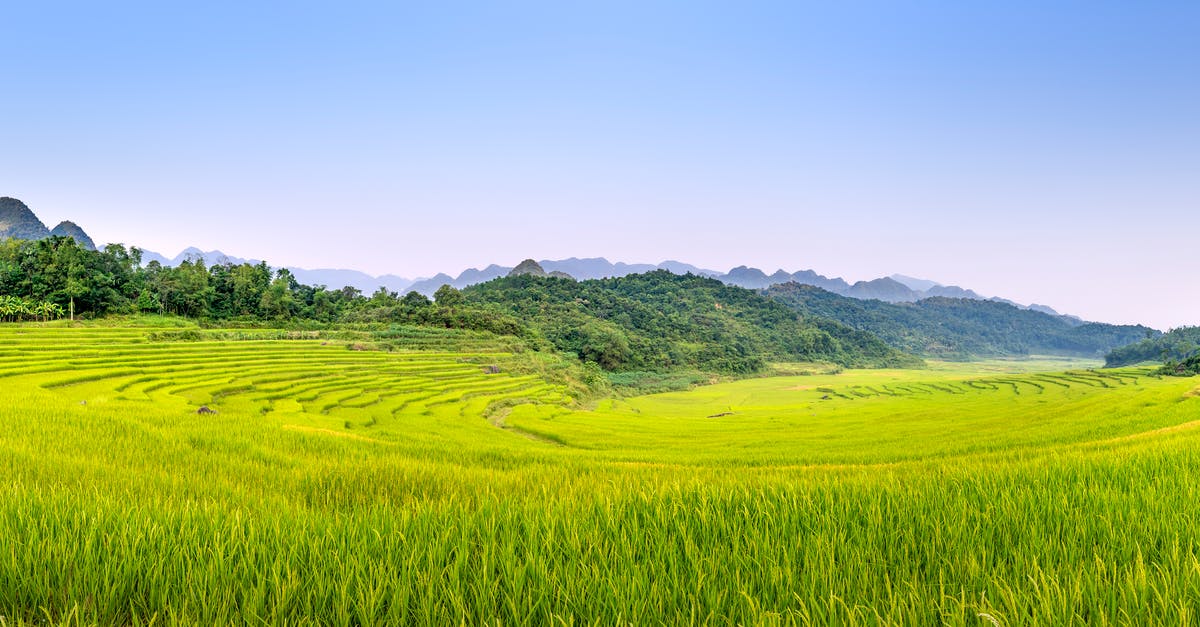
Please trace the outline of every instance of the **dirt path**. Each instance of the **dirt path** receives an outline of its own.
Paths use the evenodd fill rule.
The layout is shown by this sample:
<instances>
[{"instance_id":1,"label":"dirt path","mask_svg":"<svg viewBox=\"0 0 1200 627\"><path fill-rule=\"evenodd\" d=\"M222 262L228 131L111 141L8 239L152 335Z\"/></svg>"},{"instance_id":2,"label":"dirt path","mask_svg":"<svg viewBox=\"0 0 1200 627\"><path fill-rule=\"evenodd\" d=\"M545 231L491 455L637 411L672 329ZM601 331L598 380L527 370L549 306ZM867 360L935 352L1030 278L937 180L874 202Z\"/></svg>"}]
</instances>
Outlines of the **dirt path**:
<instances>
[{"instance_id":1,"label":"dirt path","mask_svg":"<svg viewBox=\"0 0 1200 627\"><path fill-rule=\"evenodd\" d=\"M565 447L563 443L513 426L506 423L507 418L511 413L512 409L511 405L486 412L485 416L489 423L498 428L524 437L534 441L560 447Z\"/></svg>"}]
</instances>

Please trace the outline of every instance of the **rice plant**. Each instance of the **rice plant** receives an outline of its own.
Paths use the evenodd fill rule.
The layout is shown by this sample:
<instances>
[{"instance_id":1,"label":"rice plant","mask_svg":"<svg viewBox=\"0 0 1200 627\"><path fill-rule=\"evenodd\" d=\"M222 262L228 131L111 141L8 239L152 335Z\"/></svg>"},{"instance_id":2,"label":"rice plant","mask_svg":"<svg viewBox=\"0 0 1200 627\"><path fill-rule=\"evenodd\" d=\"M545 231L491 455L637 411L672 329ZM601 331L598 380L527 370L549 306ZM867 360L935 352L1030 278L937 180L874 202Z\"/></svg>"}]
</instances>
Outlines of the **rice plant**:
<instances>
[{"instance_id":1,"label":"rice plant","mask_svg":"<svg viewBox=\"0 0 1200 627\"><path fill-rule=\"evenodd\" d=\"M876 370L751 379L662 394L581 403L569 386L537 373L513 345L490 338L397 330L385 350L351 351L344 340L208 330L198 339L163 339L158 328L33 326L0 325L0 625L748 624L1194 624L1200 607L1200 405L1195 378L1158 377L1144 369L1042 372L984 364L945 365L922 371Z\"/></svg>"}]
</instances>

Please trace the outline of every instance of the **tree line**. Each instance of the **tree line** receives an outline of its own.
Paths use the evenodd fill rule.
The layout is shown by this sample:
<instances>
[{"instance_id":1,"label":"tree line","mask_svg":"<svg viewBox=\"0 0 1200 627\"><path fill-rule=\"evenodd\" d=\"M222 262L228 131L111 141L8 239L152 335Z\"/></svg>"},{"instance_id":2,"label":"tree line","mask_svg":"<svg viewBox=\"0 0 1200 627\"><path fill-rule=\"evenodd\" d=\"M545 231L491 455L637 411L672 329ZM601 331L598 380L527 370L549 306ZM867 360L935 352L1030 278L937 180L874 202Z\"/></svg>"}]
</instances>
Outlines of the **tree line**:
<instances>
[{"instance_id":1,"label":"tree line","mask_svg":"<svg viewBox=\"0 0 1200 627\"><path fill-rule=\"evenodd\" d=\"M1037 354L1061 354L1097 357L1117 347L1158 335L1157 331L1143 326L1117 325L1084 322L1017 307L1001 302L940 297L926 298L914 303L894 303L850 298L813 286L788 283L773 286L763 292L802 314L833 319L854 328L869 332L895 348L909 353L943 359L960 359Z\"/></svg>"},{"instance_id":2,"label":"tree line","mask_svg":"<svg viewBox=\"0 0 1200 627\"><path fill-rule=\"evenodd\" d=\"M303 320L333 323L350 317L366 321L374 318L366 312L386 308L404 312L406 316L434 323L437 316L431 300L415 292L402 297L383 288L369 297L352 287L338 289L300 284L287 269L274 270L266 264L230 263L207 265L201 258L187 259L174 268L154 261L142 266L142 251L113 243L99 250L82 249L72 238L54 237L38 240L8 239L0 243L0 294L8 298L3 302L44 303L80 317L91 318L115 314L155 313L218 321L234 320L284 322Z\"/></svg>"},{"instance_id":3,"label":"tree line","mask_svg":"<svg viewBox=\"0 0 1200 627\"><path fill-rule=\"evenodd\" d=\"M1106 367L1116 367L1148 362L1178 363L1200 355L1200 327L1180 327L1158 336L1152 337L1114 349L1106 357Z\"/></svg>"},{"instance_id":4,"label":"tree line","mask_svg":"<svg viewBox=\"0 0 1200 627\"><path fill-rule=\"evenodd\" d=\"M703 277L675 275L664 271L604 280L575 281L568 278L518 276L498 279L461 290L443 285L431 299L415 291L403 295L381 288L369 296L350 286L338 289L300 284L287 269L272 270L266 263L208 264L196 257L171 268L153 261L143 266L141 250L112 244L98 251L80 248L72 239L57 237L34 241L10 239L0 244L0 294L28 302L48 303L78 317L144 313L177 315L220 323L234 321L279 325L352 323L367 324L406 324L475 330L520 337L532 348L565 352L610 371L682 370L744 374L762 371L773 361L824 361L849 366L919 366L921 361L885 345L872 335L826 319L806 317L758 293Z\"/></svg>"}]
</instances>

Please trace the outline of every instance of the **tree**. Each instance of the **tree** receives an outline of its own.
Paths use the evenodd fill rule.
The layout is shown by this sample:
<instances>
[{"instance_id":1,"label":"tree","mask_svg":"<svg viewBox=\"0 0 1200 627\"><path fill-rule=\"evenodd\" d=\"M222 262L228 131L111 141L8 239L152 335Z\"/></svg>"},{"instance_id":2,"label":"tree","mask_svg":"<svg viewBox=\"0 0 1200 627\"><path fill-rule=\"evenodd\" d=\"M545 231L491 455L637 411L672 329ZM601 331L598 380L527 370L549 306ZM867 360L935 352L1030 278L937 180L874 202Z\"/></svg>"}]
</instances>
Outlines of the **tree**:
<instances>
[{"instance_id":1,"label":"tree","mask_svg":"<svg viewBox=\"0 0 1200 627\"><path fill-rule=\"evenodd\" d=\"M75 299L84 295L88 292L88 287L84 280L84 273L82 264L78 263L74 263L68 268L67 278L64 290L69 299L69 306L70 318L73 323L75 316Z\"/></svg>"},{"instance_id":2,"label":"tree","mask_svg":"<svg viewBox=\"0 0 1200 627\"><path fill-rule=\"evenodd\" d=\"M462 305L464 301L462 293L451 285L444 284L437 289L434 295L435 302L440 306L452 309Z\"/></svg>"},{"instance_id":3,"label":"tree","mask_svg":"<svg viewBox=\"0 0 1200 627\"><path fill-rule=\"evenodd\" d=\"M157 312L161 313L162 309L162 305L159 300L158 295L148 289L144 289L139 295L135 304L138 311L145 312Z\"/></svg>"},{"instance_id":4,"label":"tree","mask_svg":"<svg viewBox=\"0 0 1200 627\"><path fill-rule=\"evenodd\" d=\"M397 293L390 291L385 286L380 286L369 299L369 304L374 307L388 307L395 306L398 300Z\"/></svg>"},{"instance_id":5,"label":"tree","mask_svg":"<svg viewBox=\"0 0 1200 627\"><path fill-rule=\"evenodd\" d=\"M410 291L401 299L401 303L405 306L411 308L416 308L427 307L432 304L429 298L422 294L416 291Z\"/></svg>"},{"instance_id":6,"label":"tree","mask_svg":"<svg viewBox=\"0 0 1200 627\"><path fill-rule=\"evenodd\" d=\"M194 261L184 260L173 272L178 282L172 298L168 302L176 305L176 311L185 315L196 317L205 317L210 315L210 308L213 291L210 285L210 277L202 258Z\"/></svg>"},{"instance_id":7,"label":"tree","mask_svg":"<svg viewBox=\"0 0 1200 627\"><path fill-rule=\"evenodd\" d=\"M274 280L263 294L260 303L260 309L264 317L280 319L289 318L293 316L296 303L289 285L288 277L281 275Z\"/></svg>"}]
</instances>

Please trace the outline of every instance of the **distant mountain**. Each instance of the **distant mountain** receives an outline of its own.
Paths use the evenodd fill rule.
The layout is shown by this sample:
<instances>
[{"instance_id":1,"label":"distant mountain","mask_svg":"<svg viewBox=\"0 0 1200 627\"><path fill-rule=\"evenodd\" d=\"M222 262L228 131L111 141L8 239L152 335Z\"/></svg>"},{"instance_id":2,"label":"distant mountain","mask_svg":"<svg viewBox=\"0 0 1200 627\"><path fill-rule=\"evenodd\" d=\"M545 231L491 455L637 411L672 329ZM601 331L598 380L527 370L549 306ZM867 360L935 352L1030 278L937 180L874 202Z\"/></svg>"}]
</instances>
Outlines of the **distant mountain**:
<instances>
[{"instance_id":1,"label":"distant mountain","mask_svg":"<svg viewBox=\"0 0 1200 627\"><path fill-rule=\"evenodd\" d=\"M932 288L941 286L941 284L930 280L911 277L900 274L894 274L888 277L902 284L915 291L924 292Z\"/></svg>"},{"instance_id":2,"label":"distant mountain","mask_svg":"<svg viewBox=\"0 0 1200 627\"><path fill-rule=\"evenodd\" d=\"M657 265L641 264L612 263L603 258L572 258L558 260L542 260L535 263L550 276L583 280L606 278L615 278L662 269L678 274L692 273L698 276L719 276L719 272L704 269L676 261L665 261ZM441 286L447 284L459 289L507 276L514 268L492 264L483 270L469 268L454 278L442 273L434 277L413 282L407 289L430 296Z\"/></svg>"},{"instance_id":3,"label":"distant mountain","mask_svg":"<svg viewBox=\"0 0 1200 627\"><path fill-rule=\"evenodd\" d=\"M533 262L543 274L581 280L615 278L661 270L680 275L687 274L715 278L726 284L753 289L765 289L775 285L794 283L818 287L836 294L862 300L876 300L891 303L908 303L939 297L958 299L987 300L1024 308L1015 302L996 297L987 299L972 290L899 274L851 284L839 277L830 278L807 269L790 273L780 269L769 275L760 269L742 265L723 273L672 260L656 264L611 262L604 258L573 258ZM310 285L323 285L334 290L347 285L369 294L382 288L395 292L415 291L430 297L439 287L447 284L459 289L508 276L515 268L492 264L483 269L469 268L455 277L442 273L429 278L409 279L394 275L374 276L352 269L310 269L287 267L299 282ZM83 229L71 221L62 221L51 232L21 200L0 196L0 238L41 239L52 235L71 237L84 248L95 249L95 244ZM176 266L186 260L203 260L206 266L224 263L240 264L244 263L257 264L262 261L230 256L218 250L204 251L192 246L170 259L156 252L142 249L142 264L157 262L166 266ZM1066 323L1078 326L1084 323L1078 318L1060 314L1050 307L1035 304L1028 306L1030 310L1061 318Z\"/></svg>"},{"instance_id":4,"label":"distant mountain","mask_svg":"<svg viewBox=\"0 0 1200 627\"><path fill-rule=\"evenodd\" d=\"M840 278L829 278L808 269L790 274L781 269L770 275L757 268L740 266L715 277L728 284L754 289L762 289L787 283L796 283L818 287L834 293L858 299L873 299L888 302L914 302L923 298L938 296L957 298L984 299L973 291L954 286L946 286L933 281L913 278L899 274L867 281L859 281L852 285Z\"/></svg>"},{"instance_id":5,"label":"distant mountain","mask_svg":"<svg viewBox=\"0 0 1200 627\"><path fill-rule=\"evenodd\" d=\"M803 314L829 318L856 329L873 334L894 348L917 355L952 359L1039 354L1048 354L1099 357L1113 349L1159 333L1144 326L1126 326L1095 323L1078 324L1061 316L1016 307L1005 303L989 300L931 297L912 302L891 303L873 299L854 299L812 286L791 283L771 287L764 293Z\"/></svg>"},{"instance_id":6,"label":"distant mountain","mask_svg":"<svg viewBox=\"0 0 1200 627\"><path fill-rule=\"evenodd\" d=\"M560 270L555 270L548 272L537 262L531 259L526 259L519 264L508 273L507 277L528 276L561 278L574 280L574 277Z\"/></svg>"},{"instance_id":7,"label":"distant mountain","mask_svg":"<svg viewBox=\"0 0 1200 627\"><path fill-rule=\"evenodd\" d=\"M454 287L464 287L467 285L489 281L501 277L506 276L511 269L492 264L482 270L478 270L474 268L470 268L462 272L453 282L460 284Z\"/></svg>"},{"instance_id":8,"label":"distant mountain","mask_svg":"<svg viewBox=\"0 0 1200 627\"><path fill-rule=\"evenodd\" d=\"M1034 304L1027 307L1010 300L997 297L987 298L972 290L952 285L948 286L931 280L916 278L900 274L869 281L860 281L851 286L840 278L829 279L810 270L788 274L782 269L769 276L757 269L740 266L715 277L727 283L753 289L761 289L790 282L817 287L842 296L865 300L878 300L890 303L909 303L935 297L999 302L1021 309L1029 309L1061 318L1069 324L1077 326L1083 324L1083 320L1078 317L1062 314L1047 306Z\"/></svg>"},{"instance_id":9,"label":"distant mountain","mask_svg":"<svg viewBox=\"0 0 1200 627\"><path fill-rule=\"evenodd\" d=\"M961 298L973 300L987 300L972 290L966 289L956 286L947 286L937 285L924 291L923 297L934 297Z\"/></svg>"},{"instance_id":10,"label":"distant mountain","mask_svg":"<svg viewBox=\"0 0 1200 627\"><path fill-rule=\"evenodd\" d=\"M753 289L763 289L772 285L791 282L813 285L840 293L848 290L851 286L841 278L830 279L811 270L805 270L789 274L781 269L769 276L760 269L742 266L731 269L728 273L711 275L727 284Z\"/></svg>"},{"instance_id":11,"label":"distant mountain","mask_svg":"<svg viewBox=\"0 0 1200 627\"><path fill-rule=\"evenodd\" d=\"M50 231L32 211L22 201L8 197L0 197L0 239L13 238L31 240L43 239L50 236Z\"/></svg>"},{"instance_id":12,"label":"distant mountain","mask_svg":"<svg viewBox=\"0 0 1200 627\"><path fill-rule=\"evenodd\" d=\"M1051 307L1033 303L1026 308L1032 311L1036 311L1047 314L1057 316L1061 315Z\"/></svg>"},{"instance_id":13,"label":"distant mountain","mask_svg":"<svg viewBox=\"0 0 1200 627\"><path fill-rule=\"evenodd\" d=\"M347 286L352 287L367 295L374 294L379 288L384 288L391 292L406 293L413 280L394 275L373 276L363 272L345 269L307 269L292 267L286 268L291 272L298 282L308 285L322 285L332 289L339 289Z\"/></svg>"},{"instance_id":14,"label":"distant mountain","mask_svg":"<svg viewBox=\"0 0 1200 627\"><path fill-rule=\"evenodd\" d=\"M559 271L581 280L617 277L653 271L659 267L649 264L627 264L620 262L614 264L603 258L589 258L581 259L572 257L564 260L542 260L538 263L547 272Z\"/></svg>"},{"instance_id":15,"label":"distant mountain","mask_svg":"<svg viewBox=\"0 0 1200 627\"><path fill-rule=\"evenodd\" d=\"M791 275L791 281L823 288L828 290L837 292L847 290L850 286L846 281L840 278L828 278L811 270L805 270L796 272Z\"/></svg>"},{"instance_id":16,"label":"distant mountain","mask_svg":"<svg viewBox=\"0 0 1200 627\"><path fill-rule=\"evenodd\" d=\"M360 271L345 269L308 269L289 266L285 268L291 272L298 282L308 285L322 285L333 290L348 286L356 289L365 294L371 294L382 287L394 292L406 292L413 283L412 280L394 275L373 276ZM165 266L177 266L185 260L190 261L202 260L206 266L228 263L239 265L245 263L256 265L263 261L229 255L219 250L204 251L195 247L189 247L171 259L157 252L146 250L142 250L142 265L155 261Z\"/></svg>"},{"instance_id":17,"label":"distant mountain","mask_svg":"<svg viewBox=\"0 0 1200 627\"><path fill-rule=\"evenodd\" d=\"M721 281L729 285L733 285L750 289L759 289L767 287L771 284L771 279L761 270L757 268L751 268L743 265L734 268L724 275L717 277Z\"/></svg>"},{"instance_id":18,"label":"distant mountain","mask_svg":"<svg viewBox=\"0 0 1200 627\"><path fill-rule=\"evenodd\" d=\"M818 287L833 293L857 299L899 303L915 302L932 297L980 300L986 299L972 290L899 274L852 284L839 277L829 278L808 269L791 273L780 269L769 275L760 269L742 265L723 273L672 260L656 264L611 262L602 257L590 258L571 258L557 260L542 260L534 263L540 271L548 275L584 280L620 277L662 270L681 275L689 274L715 278L726 284L753 289L765 289L775 285L794 283ZM455 277L442 273L429 278L408 279L394 275L374 276L356 270L287 268L301 283L324 286L335 289L348 285L368 294L383 288L396 292L415 291L430 297L439 287L447 284L459 289L507 276L514 268L492 264L483 269L469 268ZM15 198L3 197L0 201L0 238L40 239L51 235L72 236L82 247L95 249L95 244L82 228L70 221L63 221L51 232L25 204ZM218 250L204 251L192 246L170 259L153 251L143 250L142 261L144 265L156 261L162 265L176 266L184 261L202 259L207 266L221 263L258 264L259 260L230 256ZM1083 320L1070 316L1065 316L1045 305L1031 305L1029 309L1061 318L1070 324L1081 325ZM1009 300L994 297L987 300L1023 307Z\"/></svg>"},{"instance_id":19,"label":"distant mountain","mask_svg":"<svg viewBox=\"0 0 1200 627\"><path fill-rule=\"evenodd\" d=\"M443 285L450 285L453 287L460 288L466 286L459 283L452 277L444 273L438 273L433 277L416 280L408 286L407 291L414 291L431 297L437 289ZM505 268L505 276L510 269Z\"/></svg>"},{"instance_id":20,"label":"distant mountain","mask_svg":"<svg viewBox=\"0 0 1200 627\"><path fill-rule=\"evenodd\" d=\"M159 253L148 250L142 250L141 261L142 266L146 266L153 262L157 262L163 266L172 266L173 264L172 260Z\"/></svg>"},{"instance_id":21,"label":"distant mountain","mask_svg":"<svg viewBox=\"0 0 1200 627\"><path fill-rule=\"evenodd\" d=\"M72 237L80 247L90 250L96 250L96 246L92 240L82 228L70 221L62 221L50 231L50 236Z\"/></svg>"},{"instance_id":22,"label":"distant mountain","mask_svg":"<svg viewBox=\"0 0 1200 627\"><path fill-rule=\"evenodd\" d=\"M656 267L680 275L685 275L689 273L699 276L715 277L721 274L716 271L705 269L689 264L672 260L668 260L661 263Z\"/></svg>"},{"instance_id":23,"label":"distant mountain","mask_svg":"<svg viewBox=\"0 0 1200 627\"><path fill-rule=\"evenodd\" d=\"M228 263L239 265L244 263L248 263L252 265L257 265L262 260L252 259L246 259L228 255L218 250L208 251L203 251L195 247L189 247L182 251L168 263L163 265L177 266L184 261L190 261L203 260L206 266ZM145 255L142 260L145 262Z\"/></svg>"},{"instance_id":24,"label":"distant mountain","mask_svg":"<svg viewBox=\"0 0 1200 627\"><path fill-rule=\"evenodd\" d=\"M964 298L976 300L985 300L984 297L971 290L955 286L947 286L934 281L912 277L900 274L893 274L889 278L904 285L923 297L933 297L938 296L950 298Z\"/></svg>"},{"instance_id":25,"label":"distant mountain","mask_svg":"<svg viewBox=\"0 0 1200 627\"><path fill-rule=\"evenodd\" d=\"M546 277L547 273L541 265L532 259L526 259L519 264L506 275L509 277L526 276Z\"/></svg>"},{"instance_id":26,"label":"distant mountain","mask_svg":"<svg viewBox=\"0 0 1200 627\"><path fill-rule=\"evenodd\" d=\"M972 290L899 274L867 281L859 281L852 285L841 278L821 275L810 269L790 273L781 269L769 275L760 269L742 265L723 273L672 260L664 261L656 265L642 264L613 263L604 258L572 258L557 260L542 260L533 262L546 274L582 280L620 277L659 270L715 278L727 284L752 289L765 289L775 285L794 283L818 287L839 295L862 300L876 300L892 303L910 303L933 297L995 301L1022 308L1020 304L1001 298L987 299ZM492 264L483 269L469 268L455 277L442 272L432 277L411 280L393 275L378 277L352 270L287 268L303 283L336 288L347 285L369 294L382 287L395 292L415 291L430 297L443 284L460 289L508 276L514 267ZM144 251L143 264L155 260L165 265L177 265L185 259L204 259L207 266L228 260L234 264L246 262L256 264L258 260L246 260L226 255L220 251L205 251L190 247L171 260L151 251ZM1037 311L1060 317L1072 324L1083 324L1078 318L1063 316L1049 307L1038 305Z\"/></svg>"},{"instance_id":27,"label":"distant mountain","mask_svg":"<svg viewBox=\"0 0 1200 627\"><path fill-rule=\"evenodd\" d=\"M604 258L569 258L561 260L542 260L535 263L546 273L562 272L577 280L620 277L660 270L666 270L675 274L689 274L715 278L729 285L754 289L765 289L771 286L792 283L815 286L840 295L862 300L877 300L894 303L914 302L931 297L939 297L987 300L976 292L956 286L947 286L933 281L898 275L867 281L860 281L851 285L841 278L830 278L809 269L790 273L780 269L770 275L757 268L742 265L723 273L676 261L665 261L656 265L613 263ZM515 268L493 264L482 270L471 268L454 277L442 272L431 278L416 280L404 288L430 296L440 287L447 284L460 289L506 276ZM1063 319L1073 324L1082 324L1079 319L1063 315ZM1019 304L1003 299L990 299L1022 308ZM1056 316L1061 315L1048 308L1038 310Z\"/></svg>"},{"instance_id":28,"label":"distant mountain","mask_svg":"<svg viewBox=\"0 0 1200 627\"><path fill-rule=\"evenodd\" d=\"M865 300L873 299L888 302L915 302L923 297L923 293L915 291L903 284L893 279L885 277L868 281L858 281L848 289L844 291L844 295L854 298Z\"/></svg>"},{"instance_id":29,"label":"distant mountain","mask_svg":"<svg viewBox=\"0 0 1200 627\"><path fill-rule=\"evenodd\" d=\"M39 240L54 236L69 237L75 240L80 247L90 250L96 250L95 243L79 225L70 221L62 221L50 231L25 203L12 197L0 197L0 240L11 238L27 240Z\"/></svg>"}]
</instances>

